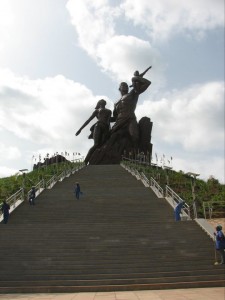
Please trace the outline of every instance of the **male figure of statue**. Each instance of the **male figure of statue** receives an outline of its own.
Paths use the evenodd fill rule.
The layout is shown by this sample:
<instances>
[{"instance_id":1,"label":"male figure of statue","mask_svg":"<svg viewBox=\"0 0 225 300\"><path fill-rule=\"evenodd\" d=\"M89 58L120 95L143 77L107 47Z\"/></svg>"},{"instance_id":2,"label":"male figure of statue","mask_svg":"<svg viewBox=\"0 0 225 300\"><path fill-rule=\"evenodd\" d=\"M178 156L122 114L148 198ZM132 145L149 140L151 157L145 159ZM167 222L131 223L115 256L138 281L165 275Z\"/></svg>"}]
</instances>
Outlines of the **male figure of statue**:
<instances>
[{"instance_id":1,"label":"male figure of statue","mask_svg":"<svg viewBox=\"0 0 225 300\"><path fill-rule=\"evenodd\" d=\"M135 71L134 75L137 75L132 78L132 88L130 92L129 91L128 83L124 82L120 83L119 89L121 96L120 100L115 104L113 113L113 117L111 118L111 122L116 121L111 130L110 145L111 147L117 139L123 136L128 133L131 139L133 149L137 147L139 136L139 131L137 122L135 114L135 111L139 96L142 93L150 86L151 82L147 79L142 77L151 67L150 66L147 70L139 75L139 72Z\"/></svg>"},{"instance_id":2,"label":"male figure of statue","mask_svg":"<svg viewBox=\"0 0 225 300\"><path fill-rule=\"evenodd\" d=\"M102 99L98 101L94 111L90 117L75 134L76 136L79 135L83 128L87 126L91 120L93 120L95 117L99 120L90 128L91 132L91 133L89 137L94 139L94 144L89 150L87 155L85 159L85 164L89 164L88 163L94 151L98 148L107 140L109 132L110 126L110 120L112 112L109 109L105 108L106 104L106 100Z\"/></svg>"}]
</instances>

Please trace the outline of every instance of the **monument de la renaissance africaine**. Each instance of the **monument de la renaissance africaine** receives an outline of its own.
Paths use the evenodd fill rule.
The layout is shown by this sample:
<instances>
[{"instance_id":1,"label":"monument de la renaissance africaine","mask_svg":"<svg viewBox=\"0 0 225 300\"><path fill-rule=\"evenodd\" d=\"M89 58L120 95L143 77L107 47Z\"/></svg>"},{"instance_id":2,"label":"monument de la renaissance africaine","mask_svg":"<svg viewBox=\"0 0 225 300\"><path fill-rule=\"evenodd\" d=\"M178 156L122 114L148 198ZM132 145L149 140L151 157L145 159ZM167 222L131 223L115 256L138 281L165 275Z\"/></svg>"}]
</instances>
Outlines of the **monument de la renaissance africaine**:
<instances>
[{"instance_id":1,"label":"monument de la renaissance africaine","mask_svg":"<svg viewBox=\"0 0 225 300\"><path fill-rule=\"evenodd\" d=\"M80 134L83 128L87 126L94 118L97 118L97 122L90 127L91 134L88 136L94 140L94 145L89 150L85 158L85 164L95 165L104 164L119 164L123 155L130 155L133 157L138 153L142 153L147 156L151 157L152 150L151 137L152 123L149 117L142 117L138 123L135 112L139 97L139 95L147 90L151 83L148 79L144 78L145 73L152 67L148 67L142 74L135 70L132 80L131 78L132 83L129 87L126 82L120 82L119 90L121 94L121 98L115 103L113 112L106 108L106 101L102 99L98 101L93 113L90 117L81 127L76 133L76 136ZM112 127L110 123L114 123Z\"/></svg>"}]
</instances>

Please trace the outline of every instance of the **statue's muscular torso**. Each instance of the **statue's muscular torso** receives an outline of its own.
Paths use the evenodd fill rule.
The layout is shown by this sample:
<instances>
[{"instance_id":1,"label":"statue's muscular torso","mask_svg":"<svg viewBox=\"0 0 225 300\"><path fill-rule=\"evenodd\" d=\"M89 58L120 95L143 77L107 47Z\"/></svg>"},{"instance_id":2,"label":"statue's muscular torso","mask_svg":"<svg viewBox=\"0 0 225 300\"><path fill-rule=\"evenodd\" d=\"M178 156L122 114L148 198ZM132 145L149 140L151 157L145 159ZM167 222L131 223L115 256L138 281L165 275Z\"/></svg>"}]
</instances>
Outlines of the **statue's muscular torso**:
<instances>
[{"instance_id":1,"label":"statue's muscular torso","mask_svg":"<svg viewBox=\"0 0 225 300\"><path fill-rule=\"evenodd\" d=\"M134 113L135 111L138 99L138 93L136 93L133 89L131 92L123 96L115 105L115 109L114 114L117 119L117 121L121 119L136 118Z\"/></svg>"}]
</instances>

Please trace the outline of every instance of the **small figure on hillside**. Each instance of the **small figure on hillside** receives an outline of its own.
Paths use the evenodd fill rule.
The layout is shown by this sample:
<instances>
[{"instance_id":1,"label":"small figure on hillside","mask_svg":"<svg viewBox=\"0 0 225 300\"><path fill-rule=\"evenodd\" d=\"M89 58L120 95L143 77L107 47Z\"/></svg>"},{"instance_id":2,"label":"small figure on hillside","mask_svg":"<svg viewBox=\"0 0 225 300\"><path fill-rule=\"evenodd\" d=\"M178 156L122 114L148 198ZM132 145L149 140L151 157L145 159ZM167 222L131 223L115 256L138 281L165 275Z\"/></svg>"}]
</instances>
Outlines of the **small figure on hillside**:
<instances>
[{"instance_id":1,"label":"small figure on hillside","mask_svg":"<svg viewBox=\"0 0 225 300\"><path fill-rule=\"evenodd\" d=\"M184 201L180 201L182 202L179 202L176 206L174 210L175 220L175 221L179 221L181 220L181 216L180 215L185 202Z\"/></svg>"},{"instance_id":2,"label":"small figure on hillside","mask_svg":"<svg viewBox=\"0 0 225 300\"><path fill-rule=\"evenodd\" d=\"M29 197L29 201L30 205L35 205L36 191L34 186L33 186L30 192Z\"/></svg>"},{"instance_id":3,"label":"small figure on hillside","mask_svg":"<svg viewBox=\"0 0 225 300\"><path fill-rule=\"evenodd\" d=\"M215 244L216 250L220 253L221 259L220 265L221 264L225 264L225 237L223 232L222 231L222 227L223 226L219 225L217 226L216 227L216 232L214 232L215 240Z\"/></svg>"},{"instance_id":4,"label":"small figure on hillside","mask_svg":"<svg viewBox=\"0 0 225 300\"><path fill-rule=\"evenodd\" d=\"M79 200L80 195L84 194L81 192L80 184L77 182L74 190L75 195L77 200Z\"/></svg>"},{"instance_id":5,"label":"small figure on hillside","mask_svg":"<svg viewBox=\"0 0 225 300\"><path fill-rule=\"evenodd\" d=\"M4 199L3 204L1 208L3 215L3 220L4 224L7 224L9 217L9 213L10 207L8 203L7 205L7 203Z\"/></svg>"}]
</instances>

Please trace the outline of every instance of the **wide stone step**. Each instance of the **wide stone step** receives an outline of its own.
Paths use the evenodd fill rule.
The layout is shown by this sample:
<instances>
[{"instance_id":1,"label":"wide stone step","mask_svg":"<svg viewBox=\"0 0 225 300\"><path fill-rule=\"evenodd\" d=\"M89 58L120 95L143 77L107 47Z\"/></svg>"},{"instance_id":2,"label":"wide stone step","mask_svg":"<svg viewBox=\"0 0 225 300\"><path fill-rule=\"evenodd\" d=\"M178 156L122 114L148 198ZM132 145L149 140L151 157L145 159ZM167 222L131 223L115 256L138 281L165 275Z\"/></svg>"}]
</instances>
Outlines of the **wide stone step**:
<instances>
[{"instance_id":1,"label":"wide stone step","mask_svg":"<svg viewBox=\"0 0 225 300\"><path fill-rule=\"evenodd\" d=\"M171 272L175 275L180 273L172 265L165 267L158 267L150 268L145 266L136 268L131 266L123 269L119 265L116 269L116 267L112 267L111 269L107 268L103 268L99 269L96 265L88 268L83 267L79 269L77 268L71 268L64 269L66 268L60 268L48 270L45 268L34 270L27 270L22 272L17 270L11 272L5 271L4 273L0 272L1 274L0 280L6 280L7 276L13 281L15 280L22 279L26 280L27 276L41 276L38 278L45 278L50 275L55 275L60 276L60 274L71 275L71 276L78 275L80 276L84 274L92 274L97 278L101 278L102 274L108 274L111 279L113 275L116 274L117 278L127 278L127 273L131 274L136 273L138 278L138 274L143 273L148 273L150 269L156 273L159 272L165 273L167 272ZM188 271L193 272L193 275L199 275L200 276L198 268L203 269L204 267L204 263L196 268L192 268L189 266L185 266L182 268L182 272ZM220 265L216 267L218 273L213 275L224 275L224 266ZM211 269L207 269L211 274ZM117 275L120 274L120 276Z\"/></svg>"},{"instance_id":2,"label":"wide stone step","mask_svg":"<svg viewBox=\"0 0 225 300\"><path fill-rule=\"evenodd\" d=\"M175 282L169 283L168 282L162 283L163 282L157 283L149 283L125 284L101 285L97 285L93 286L89 285L71 286L60 285L54 286L26 286L25 283L19 287L13 286L13 282L10 287L0 287L0 293L58 293L62 292L67 293L85 292L114 291L145 290L173 289L195 288L212 287L224 287L224 280L217 279L215 280L211 280L203 279L195 281L182 281L182 277L180 280Z\"/></svg>"},{"instance_id":3,"label":"wide stone step","mask_svg":"<svg viewBox=\"0 0 225 300\"><path fill-rule=\"evenodd\" d=\"M158 267L159 264L156 257L153 257L153 260L150 260L146 257L138 257L137 262L132 262L133 259L122 260L118 260L111 258L111 260L103 259L105 260L97 260L94 264L92 260L78 260L77 262L73 261L65 260L53 259L50 257L42 257L44 258L33 262L33 259L25 260L21 262L13 261L7 264L2 262L1 271L12 271L16 268L19 270L25 270L29 271L29 267L32 263L32 271L47 268L61 269L64 268L77 270L78 269L85 268L86 270L89 268L95 268L101 270L108 268L114 269L136 268L148 268L151 270ZM173 269L180 267L183 271L184 261L181 259L177 260L173 259L166 261L164 257L158 260L163 261L163 265L159 267L165 271L167 267L172 266L177 262L177 267ZM187 259L184 263L191 264L195 264L199 269L203 265L207 263L208 259L204 256L200 263L197 258L193 259Z\"/></svg>"},{"instance_id":4,"label":"wide stone step","mask_svg":"<svg viewBox=\"0 0 225 300\"><path fill-rule=\"evenodd\" d=\"M121 273L108 274L106 273L91 273L83 274L76 269L76 274L40 274L42 275L30 273L28 274L21 274L16 271L13 277L13 281L22 281L27 280L31 281L38 280L38 281L45 280L82 280L80 279L88 280L92 280L97 278L102 280L103 279L121 279ZM203 266L204 269L194 270L178 271L177 270L175 274L173 271L160 272L158 271L142 273L126 273L126 269L122 274L124 279L148 278L172 277L189 276L194 276L198 275L198 276L211 274L212 275L224 275L224 269L221 265L216 269L212 267ZM0 281L7 281L12 279L12 275L5 275L0 278Z\"/></svg>"},{"instance_id":5,"label":"wide stone step","mask_svg":"<svg viewBox=\"0 0 225 300\"><path fill-rule=\"evenodd\" d=\"M106 286L113 285L125 285L140 284L173 283L179 281L191 282L201 280L208 281L223 280L225 275L221 274L219 276L217 275L186 276L172 277L173 276L167 277L160 277L146 278L146 277L130 279L118 278L108 279L76 280L68 280L70 279L64 280L37 280L33 281L29 280L23 281L13 281L13 287L19 287L25 285L25 281L27 286L66 286L93 286L102 285ZM1 281L1 287L7 287L12 285L11 281Z\"/></svg>"},{"instance_id":6,"label":"wide stone step","mask_svg":"<svg viewBox=\"0 0 225 300\"><path fill-rule=\"evenodd\" d=\"M120 259L117 259L116 256L110 256L110 253L106 254L102 252L103 259L94 255L93 254L93 259L89 258L85 259L85 257L75 256L75 259L71 256L64 259L61 259L55 255L53 256L39 256L33 263L32 270L37 266L37 268L42 266L54 266L54 263L58 263L57 264L56 268L63 264L70 267L77 267L86 265L88 266L93 265L97 266L105 265L109 266L110 265L116 266L117 265L132 265L132 261L134 266L137 264L134 262L135 254L126 256L122 254ZM151 266L158 265L161 260L164 265L173 264L177 261L177 265L183 267L185 259L185 263L194 263L198 265L198 266L208 262L207 254L203 256L200 262L198 256L189 258L188 255L184 256L180 256L176 257L166 257L166 253L163 255L156 256L156 254L152 256L151 254L147 255L146 254L138 255L136 260L138 265L143 266ZM19 256L16 261L12 256L5 256L12 261L7 264L3 260L1 267L3 270L3 267L10 268L10 265L14 266L15 265L28 268L27 264L32 262L35 258L35 256L32 256L24 258ZM16 263L18 260L22 260L18 264ZM86 255L90 256L90 253ZM95 259L95 262L92 261Z\"/></svg>"}]
</instances>

